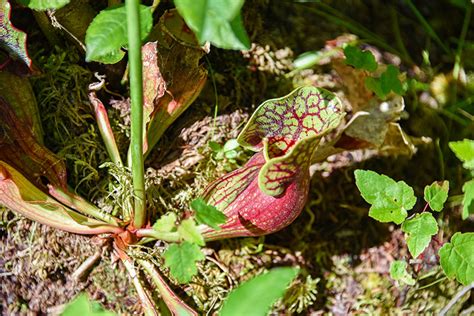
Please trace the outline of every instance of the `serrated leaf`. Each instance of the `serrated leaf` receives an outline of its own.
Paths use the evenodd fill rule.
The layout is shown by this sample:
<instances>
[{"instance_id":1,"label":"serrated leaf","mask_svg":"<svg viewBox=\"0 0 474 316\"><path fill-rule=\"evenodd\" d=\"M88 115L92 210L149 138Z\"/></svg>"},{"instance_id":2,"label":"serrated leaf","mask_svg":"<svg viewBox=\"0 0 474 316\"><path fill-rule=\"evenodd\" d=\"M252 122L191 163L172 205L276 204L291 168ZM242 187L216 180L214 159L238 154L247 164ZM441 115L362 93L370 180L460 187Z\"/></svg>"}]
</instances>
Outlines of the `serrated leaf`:
<instances>
[{"instance_id":1,"label":"serrated leaf","mask_svg":"<svg viewBox=\"0 0 474 316\"><path fill-rule=\"evenodd\" d=\"M178 227L177 231L181 238L186 241L202 246L206 244L205 243L203 237L200 232L194 220L190 218L182 221Z\"/></svg>"},{"instance_id":2,"label":"serrated leaf","mask_svg":"<svg viewBox=\"0 0 474 316\"><path fill-rule=\"evenodd\" d=\"M463 167L467 169L474 169L474 140L465 139L461 141L449 142L449 146L454 153L455 153L456 157L462 161L463 161Z\"/></svg>"},{"instance_id":3,"label":"serrated leaf","mask_svg":"<svg viewBox=\"0 0 474 316\"><path fill-rule=\"evenodd\" d=\"M28 7L35 10L43 10L41 11L52 9L58 9L66 5L71 1L69 0L19 0L19 2Z\"/></svg>"},{"instance_id":4,"label":"serrated leaf","mask_svg":"<svg viewBox=\"0 0 474 316\"><path fill-rule=\"evenodd\" d=\"M190 205L195 212L195 217L198 223L207 225L217 230L220 229L219 225L226 222L227 216L225 215L215 207L206 203L203 198L199 198L192 201Z\"/></svg>"},{"instance_id":5,"label":"serrated leaf","mask_svg":"<svg viewBox=\"0 0 474 316\"><path fill-rule=\"evenodd\" d=\"M474 214L474 180L470 180L464 184L462 189L464 194L463 201L463 205L462 218L463 220L469 217L470 214Z\"/></svg>"},{"instance_id":6,"label":"serrated leaf","mask_svg":"<svg viewBox=\"0 0 474 316\"><path fill-rule=\"evenodd\" d=\"M378 97L382 99L386 99L387 95L392 91L399 95L404 95L404 89L402 84L399 78L399 72L398 68L392 65L388 65L386 70L381 75L379 78L369 77L365 79L365 84L367 88L375 93Z\"/></svg>"},{"instance_id":7,"label":"serrated leaf","mask_svg":"<svg viewBox=\"0 0 474 316\"><path fill-rule=\"evenodd\" d=\"M14 58L22 61L29 67L31 68L32 62L28 55L26 47L26 33L19 30L12 25L10 21L11 9L10 3L6 0L0 0L0 46L7 50L10 55Z\"/></svg>"},{"instance_id":8,"label":"serrated leaf","mask_svg":"<svg viewBox=\"0 0 474 316\"><path fill-rule=\"evenodd\" d=\"M222 146L220 144L214 141L209 141L209 143L208 144L211 149L215 152L223 151L221 150L223 149Z\"/></svg>"},{"instance_id":9,"label":"serrated leaf","mask_svg":"<svg viewBox=\"0 0 474 316\"><path fill-rule=\"evenodd\" d=\"M440 183L435 181L430 185L425 187L424 192L424 198L427 203L429 203L430 208L435 211L440 212L443 208L444 204L448 197L449 185L449 181L444 181Z\"/></svg>"},{"instance_id":10,"label":"serrated leaf","mask_svg":"<svg viewBox=\"0 0 474 316\"><path fill-rule=\"evenodd\" d=\"M412 209L416 202L413 189L403 181L397 182L385 175L380 175L374 171L364 170L356 170L355 173L356 184L364 200L370 204L369 216L381 222L394 222L397 224L401 224L407 216L407 210Z\"/></svg>"},{"instance_id":11,"label":"serrated leaf","mask_svg":"<svg viewBox=\"0 0 474 316\"><path fill-rule=\"evenodd\" d=\"M191 280L192 276L196 275L197 269L196 262L203 260L205 257L198 246L195 244L186 241L180 244L173 244L169 246L167 250L163 253L163 257L165 260L165 266L170 268L170 272L173 277L180 283L187 283Z\"/></svg>"},{"instance_id":12,"label":"serrated leaf","mask_svg":"<svg viewBox=\"0 0 474 316\"><path fill-rule=\"evenodd\" d=\"M120 49L128 44L127 35L127 15L125 5L119 5L102 11L96 16L87 29L85 40L86 46L86 61L97 61L105 63L114 63L118 61L125 55ZM153 20L150 8L140 4L140 32L142 41L146 38L151 29Z\"/></svg>"},{"instance_id":13,"label":"serrated leaf","mask_svg":"<svg viewBox=\"0 0 474 316\"><path fill-rule=\"evenodd\" d=\"M112 316L116 314L110 311L106 311L98 304L93 304L85 293L81 293L72 302L68 303L64 310L61 314L61 316L75 316L79 315L84 316Z\"/></svg>"},{"instance_id":14,"label":"serrated leaf","mask_svg":"<svg viewBox=\"0 0 474 316\"><path fill-rule=\"evenodd\" d=\"M298 269L292 268L285 267L281 268L275 268L264 274L245 282L231 292L225 300L222 308L218 315L223 316L239 316L246 315L263 316L267 315L274 303L283 296L287 288L291 282L298 274Z\"/></svg>"},{"instance_id":15,"label":"serrated leaf","mask_svg":"<svg viewBox=\"0 0 474 316\"><path fill-rule=\"evenodd\" d=\"M390 275L392 279L402 282L408 285L414 285L415 281L411 275L407 272L407 264L405 261L401 261L397 260L398 261L393 261L390 266Z\"/></svg>"},{"instance_id":16,"label":"serrated leaf","mask_svg":"<svg viewBox=\"0 0 474 316\"><path fill-rule=\"evenodd\" d=\"M358 48L354 46L349 45L344 48L344 53L346 58L345 63L358 69L362 69L373 72L377 69L377 63L373 54L369 51L363 51Z\"/></svg>"},{"instance_id":17,"label":"serrated leaf","mask_svg":"<svg viewBox=\"0 0 474 316\"><path fill-rule=\"evenodd\" d=\"M429 244L431 240L431 236L435 235L438 231L438 226L436 221L432 214L428 212L424 212L420 214L417 214L414 218L404 221L402 225L402 231L408 235L406 239L409 251L413 258L417 258L425 249Z\"/></svg>"},{"instance_id":18,"label":"serrated leaf","mask_svg":"<svg viewBox=\"0 0 474 316\"><path fill-rule=\"evenodd\" d=\"M170 232L176 229L176 222L177 218L175 214L173 213L169 213L162 216L157 220L153 226L153 229L158 231L165 232Z\"/></svg>"},{"instance_id":19,"label":"serrated leaf","mask_svg":"<svg viewBox=\"0 0 474 316\"><path fill-rule=\"evenodd\" d=\"M200 43L203 44L207 41L218 47L226 49L232 49L245 50L250 48L250 43L242 22L240 12L245 0L204 0L200 1L190 0L175 0L174 2L178 11L183 18L196 35Z\"/></svg>"},{"instance_id":20,"label":"serrated leaf","mask_svg":"<svg viewBox=\"0 0 474 316\"><path fill-rule=\"evenodd\" d=\"M457 232L452 237L450 242L445 244L439 251L440 263L446 275L451 278L454 277L461 283L465 285L469 284L474 281L474 233L463 233Z\"/></svg>"}]
</instances>

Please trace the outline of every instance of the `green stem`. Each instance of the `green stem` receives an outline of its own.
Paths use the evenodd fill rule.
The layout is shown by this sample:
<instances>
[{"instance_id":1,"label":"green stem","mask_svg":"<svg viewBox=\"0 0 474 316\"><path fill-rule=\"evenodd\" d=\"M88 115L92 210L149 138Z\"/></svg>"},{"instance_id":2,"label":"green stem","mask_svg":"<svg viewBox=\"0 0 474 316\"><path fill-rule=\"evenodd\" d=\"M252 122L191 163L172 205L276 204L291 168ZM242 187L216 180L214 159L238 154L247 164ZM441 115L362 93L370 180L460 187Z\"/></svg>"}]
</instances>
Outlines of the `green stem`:
<instances>
[{"instance_id":1,"label":"green stem","mask_svg":"<svg viewBox=\"0 0 474 316\"><path fill-rule=\"evenodd\" d=\"M187 316L191 316L198 315L196 311L195 311L181 300L173 291L168 285L155 268L152 263L148 262L149 261L139 259L137 261L144 269L150 276L153 282L156 286L161 295L162 298L166 305L173 315Z\"/></svg>"},{"instance_id":2,"label":"green stem","mask_svg":"<svg viewBox=\"0 0 474 316\"><path fill-rule=\"evenodd\" d=\"M180 237L178 233L176 232L163 232L157 231L153 229L140 229L136 231L136 235L139 237L147 237L168 242L178 242L180 241Z\"/></svg>"},{"instance_id":3,"label":"green stem","mask_svg":"<svg viewBox=\"0 0 474 316\"><path fill-rule=\"evenodd\" d=\"M136 228L140 228L144 225L146 217L145 200L144 171L143 142L143 92L142 69L141 44L140 35L139 0L126 0L128 30L128 34L130 75L131 116L131 158L133 186L135 198L133 224Z\"/></svg>"}]
</instances>

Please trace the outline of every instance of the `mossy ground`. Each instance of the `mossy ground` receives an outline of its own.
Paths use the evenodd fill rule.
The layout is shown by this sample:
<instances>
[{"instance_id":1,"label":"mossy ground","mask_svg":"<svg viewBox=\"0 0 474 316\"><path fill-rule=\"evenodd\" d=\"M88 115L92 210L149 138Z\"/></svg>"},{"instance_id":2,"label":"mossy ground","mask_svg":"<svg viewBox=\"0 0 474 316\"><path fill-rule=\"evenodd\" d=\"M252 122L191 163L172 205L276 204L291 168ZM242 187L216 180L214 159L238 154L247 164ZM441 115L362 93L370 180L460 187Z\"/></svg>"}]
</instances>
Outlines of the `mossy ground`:
<instances>
[{"instance_id":1,"label":"mossy ground","mask_svg":"<svg viewBox=\"0 0 474 316\"><path fill-rule=\"evenodd\" d=\"M403 286L389 278L390 261L407 257L407 248L400 230L391 225L377 223L367 216L367 206L362 200L354 183L353 170L358 168L371 169L405 181L414 187L417 196L421 196L425 185L444 178L451 180L451 194L459 194L462 183L461 166L447 150L446 143L448 139L474 136L472 130L458 125L427 106L417 104L411 95L406 98L408 119L401 123L410 135L431 137L435 142L421 146L413 157L374 157L366 161L361 153L340 155L321 165L312 180L310 198L302 214L292 225L280 232L266 237L228 240L208 244L205 250L207 260L199 268L199 273L187 287L173 286L187 302L201 311L217 310L228 292L238 284L271 267L286 265L300 265L302 272L284 299L275 306L274 314L324 314L343 315L359 313L376 315L391 314L433 314L443 308L458 290L457 282L443 278L437 261L436 250L452 231L465 228L470 222L459 222L459 208L448 208L440 218L445 235L440 234L410 272L420 279L414 287ZM191 107L167 132L147 162L147 183L150 209L158 215L168 211L183 212L209 181L244 162L249 153L241 152L237 163L215 159L207 144L210 139L221 143L235 137L253 109L263 100L287 94L295 82L325 80L337 90L341 84L334 80L332 69L319 68L300 73L297 77L287 76L294 56L305 51L321 49L326 41L349 31L316 15L302 5L264 1L248 4L244 12L247 29L256 44L248 54L213 49L205 62L213 73L200 97ZM83 290L110 309L127 314L139 313L140 307L134 290L123 268L113 260L108 249L84 281L74 283L69 276L99 248L91 239L51 229L24 219L4 209L0 228L1 268L1 306L4 314L23 314L28 311L48 313ZM47 145L67 162L70 185L79 193L110 211L121 207L130 196L128 170L114 170L115 181L102 165L107 159L87 98L87 86L93 79L93 72L82 61L74 46L44 51L39 44L35 61L43 68L43 74L32 81L43 117ZM381 35L389 43L393 34L379 26L390 20L389 12L376 2L370 4L354 1L349 8L342 3L333 3L337 9L359 21L366 27L378 27ZM114 96L116 107L109 110L120 147L126 151L128 130L125 110L128 101ZM403 21L399 23L409 51L415 61L421 63L421 51L427 44L404 34L413 28L422 38L426 37L414 21ZM136 248L137 255L152 256L163 249L163 244L158 243L147 248ZM427 11L436 22L441 8L437 7ZM438 58L438 49L432 47L432 59ZM217 103L218 116L212 116ZM453 29L460 29L452 18ZM125 95L123 87L115 91ZM420 200L415 209L423 208ZM443 66L432 72L443 72Z\"/></svg>"}]
</instances>

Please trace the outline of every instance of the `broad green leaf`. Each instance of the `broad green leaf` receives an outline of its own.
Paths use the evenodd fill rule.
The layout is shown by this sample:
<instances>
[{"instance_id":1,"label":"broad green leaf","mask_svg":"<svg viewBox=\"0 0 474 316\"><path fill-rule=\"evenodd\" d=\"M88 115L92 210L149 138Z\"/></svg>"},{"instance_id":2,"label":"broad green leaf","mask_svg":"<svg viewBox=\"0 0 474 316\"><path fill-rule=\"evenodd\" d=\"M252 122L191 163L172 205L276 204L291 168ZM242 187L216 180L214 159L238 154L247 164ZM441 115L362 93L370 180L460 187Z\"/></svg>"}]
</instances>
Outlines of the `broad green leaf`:
<instances>
[{"instance_id":1,"label":"broad green leaf","mask_svg":"<svg viewBox=\"0 0 474 316\"><path fill-rule=\"evenodd\" d=\"M303 53L296 58L293 62L293 64L294 68L299 70L301 69L305 69L310 68L315 65L320 61L322 57L325 57L325 54L319 51L310 51Z\"/></svg>"},{"instance_id":2,"label":"broad green leaf","mask_svg":"<svg viewBox=\"0 0 474 316\"><path fill-rule=\"evenodd\" d=\"M287 288L291 282L298 274L298 269L285 267L280 268L275 268L264 274L257 276L250 280L245 282L231 292L225 300L222 309L218 314L221 316L243 316L241 315L263 316L267 315L273 305L278 299L282 298Z\"/></svg>"},{"instance_id":3,"label":"broad green leaf","mask_svg":"<svg viewBox=\"0 0 474 316\"><path fill-rule=\"evenodd\" d=\"M436 221L432 214L428 212L424 212L420 214L417 214L414 218L404 221L402 225L402 231L408 235L406 239L407 244L410 252L413 258L417 258L425 249L429 244L431 240L431 236L435 235L438 231L438 226Z\"/></svg>"},{"instance_id":4,"label":"broad green leaf","mask_svg":"<svg viewBox=\"0 0 474 316\"><path fill-rule=\"evenodd\" d=\"M414 285L415 281L411 275L407 272L407 262L403 261L396 260L391 263L390 268L390 275L392 279L402 282L408 285Z\"/></svg>"},{"instance_id":5,"label":"broad green leaf","mask_svg":"<svg viewBox=\"0 0 474 316\"><path fill-rule=\"evenodd\" d=\"M440 212L443 208L444 204L448 197L449 185L449 181L444 181L440 183L435 181L430 185L425 187L424 192L424 198L427 203L429 203L430 208L435 211Z\"/></svg>"},{"instance_id":6,"label":"broad green leaf","mask_svg":"<svg viewBox=\"0 0 474 316\"><path fill-rule=\"evenodd\" d=\"M192 218L190 218L182 221L178 227L177 231L181 238L186 241L202 246L205 244L204 240L195 222Z\"/></svg>"},{"instance_id":7,"label":"broad green leaf","mask_svg":"<svg viewBox=\"0 0 474 316\"><path fill-rule=\"evenodd\" d=\"M169 213L162 216L157 220L153 226L153 229L158 231L165 232L170 232L176 229L176 224L177 218L175 214L173 213Z\"/></svg>"},{"instance_id":8,"label":"broad green leaf","mask_svg":"<svg viewBox=\"0 0 474 316\"><path fill-rule=\"evenodd\" d=\"M224 214L215 207L206 203L203 198L199 198L191 201L191 207L195 212L195 217L198 223L204 224L209 226L217 230L220 229L219 225L225 223L227 218Z\"/></svg>"},{"instance_id":9,"label":"broad green leaf","mask_svg":"<svg viewBox=\"0 0 474 316\"><path fill-rule=\"evenodd\" d=\"M13 26L10 21L11 10L11 6L8 0L0 0L0 46L8 51L8 52L14 59L18 59L25 63L29 67L31 68L32 62L28 55L26 47L26 34Z\"/></svg>"},{"instance_id":10,"label":"broad green leaf","mask_svg":"<svg viewBox=\"0 0 474 316\"><path fill-rule=\"evenodd\" d=\"M447 243L439 250L440 262L443 269L446 275L451 278L454 277L461 283L465 285L469 284L474 281L474 233L463 233L457 232L451 237L451 242Z\"/></svg>"},{"instance_id":11,"label":"broad green leaf","mask_svg":"<svg viewBox=\"0 0 474 316\"><path fill-rule=\"evenodd\" d=\"M208 146L209 144L209 147L213 150L211 151L217 152L222 151L223 147L218 143L214 141L209 141Z\"/></svg>"},{"instance_id":12,"label":"broad green leaf","mask_svg":"<svg viewBox=\"0 0 474 316\"><path fill-rule=\"evenodd\" d=\"M461 141L449 142L449 146L453 152L454 152L458 159L459 159L464 162L463 163L464 168L469 169L474 169L474 140L465 139Z\"/></svg>"},{"instance_id":13,"label":"broad green leaf","mask_svg":"<svg viewBox=\"0 0 474 316\"><path fill-rule=\"evenodd\" d=\"M373 54L369 51L363 51L357 47L349 45L344 48L344 53L346 58L345 62L350 65L358 69L362 69L373 72L377 69L377 63Z\"/></svg>"},{"instance_id":14,"label":"broad green leaf","mask_svg":"<svg viewBox=\"0 0 474 316\"><path fill-rule=\"evenodd\" d=\"M66 5L71 1L69 0L19 0L20 3L27 6L32 9L37 10L43 10L41 11L52 9L58 9Z\"/></svg>"},{"instance_id":15,"label":"broad green leaf","mask_svg":"<svg viewBox=\"0 0 474 316\"><path fill-rule=\"evenodd\" d=\"M223 149L224 152L231 151L236 149L241 146L240 145L237 140L238 139L230 139L224 144Z\"/></svg>"},{"instance_id":16,"label":"broad green leaf","mask_svg":"<svg viewBox=\"0 0 474 316\"><path fill-rule=\"evenodd\" d=\"M404 89L402 84L399 78L399 72L398 68L392 65L388 65L386 70L381 75L379 78L370 77L366 78L365 83L366 87L370 90L374 92L378 97L382 99L386 99L387 95L392 91L399 95L404 95Z\"/></svg>"},{"instance_id":17,"label":"broad green leaf","mask_svg":"<svg viewBox=\"0 0 474 316\"><path fill-rule=\"evenodd\" d=\"M85 40L86 46L86 61L96 61L106 63L115 63L123 58L124 52L120 49L127 44L127 22L126 9L124 5L120 5L115 7L109 8L102 11L96 16L87 29ZM142 41L146 38L151 29L153 20L150 8L140 4L140 32Z\"/></svg>"},{"instance_id":18,"label":"broad green leaf","mask_svg":"<svg viewBox=\"0 0 474 316\"><path fill-rule=\"evenodd\" d=\"M193 0L175 0L174 2L178 11L183 18L196 35L200 43L203 44L207 41L220 48L229 49L245 50L250 48L250 42L244 28L240 12L245 0L203 0L199 1Z\"/></svg>"},{"instance_id":19,"label":"broad green leaf","mask_svg":"<svg viewBox=\"0 0 474 316\"><path fill-rule=\"evenodd\" d=\"M463 204L462 219L464 219L468 218L470 214L474 214L474 180L470 180L464 184L462 189L464 194L463 200Z\"/></svg>"},{"instance_id":20,"label":"broad green leaf","mask_svg":"<svg viewBox=\"0 0 474 316\"><path fill-rule=\"evenodd\" d=\"M196 262L204 259L205 257L198 246L195 244L186 241L180 244L173 244L169 246L167 250L163 253L163 257L165 260L165 266L170 268L170 272L173 277L180 283L188 283L191 279L197 272Z\"/></svg>"},{"instance_id":21,"label":"broad green leaf","mask_svg":"<svg viewBox=\"0 0 474 316\"><path fill-rule=\"evenodd\" d=\"M61 316L78 316L76 315L85 316L112 316L116 314L110 311L106 311L97 303L92 303L88 298L87 294L83 293L77 296L73 301L69 303L61 314Z\"/></svg>"},{"instance_id":22,"label":"broad green leaf","mask_svg":"<svg viewBox=\"0 0 474 316\"><path fill-rule=\"evenodd\" d=\"M369 216L381 222L394 222L397 224L401 224L407 216L407 210L412 209L416 202L413 189L403 181L396 182L387 176L379 174L373 171L365 170L356 170L355 173L356 184L364 200L370 204Z\"/></svg>"}]
</instances>

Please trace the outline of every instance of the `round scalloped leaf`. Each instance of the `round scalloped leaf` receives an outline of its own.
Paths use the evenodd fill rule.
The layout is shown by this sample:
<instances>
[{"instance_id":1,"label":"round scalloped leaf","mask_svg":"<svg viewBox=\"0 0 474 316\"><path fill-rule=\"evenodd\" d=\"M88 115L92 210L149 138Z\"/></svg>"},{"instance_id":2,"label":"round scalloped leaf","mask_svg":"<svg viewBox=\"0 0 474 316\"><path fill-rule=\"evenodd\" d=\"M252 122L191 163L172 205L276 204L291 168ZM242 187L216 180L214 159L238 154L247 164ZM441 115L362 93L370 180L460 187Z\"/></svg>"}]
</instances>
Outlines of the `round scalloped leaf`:
<instances>
[{"instance_id":1,"label":"round scalloped leaf","mask_svg":"<svg viewBox=\"0 0 474 316\"><path fill-rule=\"evenodd\" d=\"M310 86L297 88L289 94L281 98L271 99L264 102L258 107L242 131L237 139L241 145L255 151L259 151L264 147L264 143L267 142L265 156L270 159L276 157L284 155L289 152L294 145L302 139L315 136L322 136L339 125L345 114L342 104L338 98L332 93L324 89Z\"/></svg>"},{"instance_id":2,"label":"round scalloped leaf","mask_svg":"<svg viewBox=\"0 0 474 316\"><path fill-rule=\"evenodd\" d=\"M465 285L469 284L474 281L474 233L460 233L458 232L453 235L450 242L445 244L439 251L440 263L445 273L449 277L455 277L461 283Z\"/></svg>"}]
</instances>

